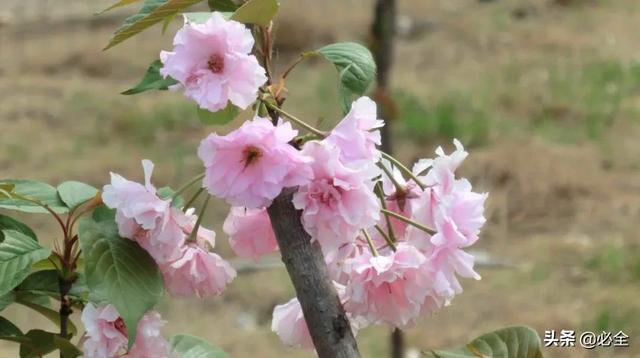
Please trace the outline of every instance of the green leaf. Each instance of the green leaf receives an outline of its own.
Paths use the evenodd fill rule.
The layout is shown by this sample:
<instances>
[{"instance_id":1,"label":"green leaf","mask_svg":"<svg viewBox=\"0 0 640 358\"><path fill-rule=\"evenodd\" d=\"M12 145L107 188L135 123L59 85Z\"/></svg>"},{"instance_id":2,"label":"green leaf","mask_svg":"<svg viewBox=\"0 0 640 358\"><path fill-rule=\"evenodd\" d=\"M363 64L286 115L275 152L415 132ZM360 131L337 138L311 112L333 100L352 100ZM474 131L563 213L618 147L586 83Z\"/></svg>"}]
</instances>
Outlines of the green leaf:
<instances>
[{"instance_id":1,"label":"green leaf","mask_svg":"<svg viewBox=\"0 0 640 358\"><path fill-rule=\"evenodd\" d=\"M31 238L37 242L37 237L35 233L26 225L8 216L0 214L0 242L4 241L4 235L1 231L8 230L12 230L17 231Z\"/></svg>"},{"instance_id":2,"label":"green leaf","mask_svg":"<svg viewBox=\"0 0 640 358\"><path fill-rule=\"evenodd\" d=\"M0 182L0 199L7 199L11 198L11 192L14 190L15 186L14 184Z\"/></svg>"},{"instance_id":3,"label":"green leaf","mask_svg":"<svg viewBox=\"0 0 640 358\"><path fill-rule=\"evenodd\" d=\"M175 195L175 191L170 187L166 186L158 189L157 194L162 200L166 200L170 199ZM176 208L182 208L184 205L184 200L182 196L178 196L172 201L172 206Z\"/></svg>"},{"instance_id":4,"label":"green leaf","mask_svg":"<svg viewBox=\"0 0 640 358\"><path fill-rule=\"evenodd\" d=\"M202 339L191 335L176 335L170 339L170 344L172 348L172 352L179 353L181 358L226 358L227 356L223 350L208 343Z\"/></svg>"},{"instance_id":5,"label":"green leaf","mask_svg":"<svg viewBox=\"0 0 640 358\"><path fill-rule=\"evenodd\" d=\"M31 301L31 298L38 297L43 297L39 296L31 295L29 299L23 297L17 292L17 298L16 302L37 312L60 328L60 315L58 311L42 305ZM67 320L67 326L68 332L74 337L77 333L77 329L74 323L70 320Z\"/></svg>"},{"instance_id":6,"label":"green leaf","mask_svg":"<svg viewBox=\"0 0 640 358\"><path fill-rule=\"evenodd\" d=\"M5 318L0 316L0 339L4 339L6 337L18 337L23 335L22 331L16 326L11 322Z\"/></svg>"},{"instance_id":7,"label":"green leaf","mask_svg":"<svg viewBox=\"0 0 640 358\"><path fill-rule=\"evenodd\" d=\"M141 317L161 299L164 290L162 277L157 265L147 252L131 240L119 237L117 224L112 220L97 221L92 217L83 219L78 230L82 250L85 258L85 272L87 284L91 292L91 298L99 303L108 303L114 305L123 319L127 327L136 327ZM129 328L129 345L131 346L135 340L136 329Z\"/></svg>"},{"instance_id":8,"label":"green leaf","mask_svg":"<svg viewBox=\"0 0 640 358\"><path fill-rule=\"evenodd\" d=\"M501 329L483 335L475 339L465 346L451 351L432 351L433 356L437 358L472 358L484 357L517 358L543 358L540 339L536 331L528 327L520 326L514 326Z\"/></svg>"},{"instance_id":9,"label":"green leaf","mask_svg":"<svg viewBox=\"0 0 640 358\"><path fill-rule=\"evenodd\" d=\"M142 0L121 0L105 9L98 13L100 14L116 8L126 6L140 1Z\"/></svg>"},{"instance_id":10,"label":"green leaf","mask_svg":"<svg viewBox=\"0 0 640 358\"><path fill-rule=\"evenodd\" d=\"M0 311L4 310L4 309L15 301L15 293L11 291L3 295L0 295Z\"/></svg>"},{"instance_id":11,"label":"green leaf","mask_svg":"<svg viewBox=\"0 0 640 358\"><path fill-rule=\"evenodd\" d=\"M268 26L271 21L278 11L279 5L277 0L249 0L236 10L231 19L246 24L254 24L264 26Z\"/></svg>"},{"instance_id":12,"label":"green leaf","mask_svg":"<svg viewBox=\"0 0 640 358\"><path fill-rule=\"evenodd\" d=\"M176 80L170 77L165 78L164 79L160 73L160 69L162 68L162 64L160 60L155 60L149 67L146 72L142 80L134 87L121 93L121 94L126 95L132 95L140 93L151 90L167 90L169 86L179 83Z\"/></svg>"},{"instance_id":13,"label":"green leaf","mask_svg":"<svg viewBox=\"0 0 640 358\"><path fill-rule=\"evenodd\" d=\"M62 201L71 209L75 208L78 206L95 197L99 190L92 186L87 184L75 181L66 181L59 185L57 188L58 193Z\"/></svg>"},{"instance_id":14,"label":"green leaf","mask_svg":"<svg viewBox=\"0 0 640 358\"><path fill-rule=\"evenodd\" d=\"M356 97L364 94L369 86L375 78L376 68L374 60L369 50L360 44L347 42L328 45L314 51L335 65L339 75L339 85L338 90L342 109L345 113L349 110L351 103Z\"/></svg>"},{"instance_id":15,"label":"green leaf","mask_svg":"<svg viewBox=\"0 0 640 358\"><path fill-rule=\"evenodd\" d=\"M4 317L0 317L0 340L4 340L19 343L28 342L29 340L22 332L18 327Z\"/></svg>"},{"instance_id":16,"label":"green leaf","mask_svg":"<svg viewBox=\"0 0 640 358\"><path fill-rule=\"evenodd\" d=\"M128 17L120 28L115 33L105 48L105 50L110 48L139 33L149 27L164 20L166 17L173 16L177 13L186 8L201 1L202 0L145 0L143 5L138 14Z\"/></svg>"},{"instance_id":17,"label":"green leaf","mask_svg":"<svg viewBox=\"0 0 640 358\"><path fill-rule=\"evenodd\" d=\"M115 220L116 210L114 209L109 208L105 205L101 205L95 209L94 210L92 216L93 220L97 222L108 221L113 221Z\"/></svg>"},{"instance_id":18,"label":"green leaf","mask_svg":"<svg viewBox=\"0 0 640 358\"><path fill-rule=\"evenodd\" d=\"M239 113L239 108L229 103L225 108L219 111L215 112L211 112L205 109L198 107L197 110L198 117L202 123L206 124L221 125L231 122Z\"/></svg>"},{"instance_id":19,"label":"green leaf","mask_svg":"<svg viewBox=\"0 0 640 358\"><path fill-rule=\"evenodd\" d=\"M5 239L0 245L0 295L3 295L13 289L27 277L32 264L49 256L50 250L42 247L30 237L13 230L4 230L3 232Z\"/></svg>"},{"instance_id":20,"label":"green leaf","mask_svg":"<svg viewBox=\"0 0 640 358\"><path fill-rule=\"evenodd\" d=\"M211 11L228 12L234 12L239 7L231 0L208 0L208 4Z\"/></svg>"},{"instance_id":21,"label":"green leaf","mask_svg":"<svg viewBox=\"0 0 640 358\"><path fill-rule=\"evenodd\" d=\"M36 262L31 266L31 271L37 271L44 270L57 269L62 267L62 263L60 257L55 255L51 255L47 258Z\"/></svg>"},{"instance_id":22,"label":"green leaf","mask_svg":"<svg viewBox=\"0 0 640 358\"><path fill-rule=\"evenodd\" d=\"M43 270L41 271L33 272L19 285L14 290L19 293L24 292L36 295L45 295L59 300L60 296L59 289L59 274L57 270ZM76 280L73 284L67 296L77 299L81 298L87 289L81 275Z\"/></svg>"},{"instance_id":23,"label":"green leaf","mask_svg":"<svg viewBox=\"0 0 640 358\"><path fill-rule=\"evenodd\" d=\"M12 198L0 197L0 208L15 210L30 213L48 213L48 211L39 204L46 205L53 211L57 213L66 213L69 209L59 197L56 188L45 183L28 180L2 180L2 184L11 184L15 186L11 192Z\"/></svg>"},{"instance_id":24,"label":"green leaf","mask_svg":"<svg viewBox=\"0 0 640 358\"><path fill-rule=\"evenodd\" d=\"M61 356L65 358L74 358L82 355L82 352L70 342L57 334L37 329L26 332L25 337L29 340L22 343L20 347L20 358L37 358L58 350L61 352Z\"/></svg>"}]
</instances>

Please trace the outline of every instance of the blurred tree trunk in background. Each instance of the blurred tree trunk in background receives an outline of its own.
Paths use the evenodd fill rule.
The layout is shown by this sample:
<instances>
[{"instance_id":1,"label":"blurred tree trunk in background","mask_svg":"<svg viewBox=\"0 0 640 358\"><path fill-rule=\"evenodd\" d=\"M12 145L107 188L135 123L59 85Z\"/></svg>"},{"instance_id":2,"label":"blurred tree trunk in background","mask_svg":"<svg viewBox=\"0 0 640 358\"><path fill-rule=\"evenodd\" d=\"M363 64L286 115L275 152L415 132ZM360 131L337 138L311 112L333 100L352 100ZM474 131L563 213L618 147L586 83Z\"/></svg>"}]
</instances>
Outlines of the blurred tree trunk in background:
<instances>
[{"instance_id":1,"label":"blurred tree trunk in background","mask_svg":"<svg viewBox=\"0 0 640 358\"><path fill-rule=\"evenodd\" d=\"M375 5L374 18L371 30L372 36L371 48L377 67L377 87L375 91L374 98L378 104L381 118L385 119L386 123L382 130L382 150L390 154L392 146L391 129L393 121L395 117L395 107L389 93L390 79L390 71L393 61L393 55L394 39L396 24L396 9L395 0L377 0Z\"/></svg>"},{"instance_id":2,"label":"blurred tree trunk in background","mask_svg":"<svg viewBox=\"0 0 640 358\"><path fill-rule=\"evenodd\" d=\"M382 130L382 142L381 149L390 154L392 153L392 128L396 115L396 109L390 93L390 72L393 61L393 56L394 40L396 28L396 7L395 0L377 0L375 5L374 14L374 18L371 30L372 36L372 42L371 47L377 68L377 86L375 90L374 98L378 104L381 118L385 119L386 123ZM404 358L404 339L402 330L395 328L391 335L391 358Z\"/></svg>"}]
</instances>

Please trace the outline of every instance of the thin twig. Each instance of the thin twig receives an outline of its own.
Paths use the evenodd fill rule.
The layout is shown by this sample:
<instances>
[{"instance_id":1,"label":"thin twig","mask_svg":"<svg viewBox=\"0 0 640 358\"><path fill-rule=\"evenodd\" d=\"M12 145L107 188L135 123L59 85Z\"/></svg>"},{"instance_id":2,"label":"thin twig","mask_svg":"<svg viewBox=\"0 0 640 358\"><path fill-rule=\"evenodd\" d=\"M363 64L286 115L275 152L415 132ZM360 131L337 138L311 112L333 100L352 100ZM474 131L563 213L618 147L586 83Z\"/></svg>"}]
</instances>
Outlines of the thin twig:
<instances>
[{"instance_id":1,"label":"thin twig","mask_svg":"<svg viewBox=\"0 0 640 358\"><path fill-rule=\"evenodd\" d=\"M172 195L171 199L172 201L187 189L198 181L203 179L206 173L202 173L192 179L181 187Z\"/></svg>"},{"instance_id":2,"label":"thin twig","mask_svg":"<svg viewBox=\"0 0 640 358\"><path fill-rule=\"evenodd\" d=\"M402 171L418 184L421 188L421 189L425 189L426 187L417 177L417 176L413 174L413 172L406 167L398 160L392 156L386 153L381 151L383 157L388 160L392 162L394 164Z\"/></svg>"},{"instance_id":3,"label":"thin twig","mask_svg":"<svg viewBox=\"0 0 640 358\"><path fill-rule=\"evenodd\" d=\"M387 209L386 202L386 200L382 186L380 181L378 181L375 186L374 188L376 193L380 199L382 209ZM392 226L391 221L388 215L384 215L386 224L388 229L389 237L392 242L396 242L397 240ZM395 252L395 248L394 246L394 250Z\"/></svg>"},{"instance_id":4,"label":"thin twig","mask_svg":"<svg viewBox=\"0 0 640 358\"><path fill-rule=\"evenodd\" d=\"M385 240L385 241L390 248L394 251L396 251L396 247L393 241L384 231L379 225L375 225L375 227L376 229ZM387 217L386 214L385 217Z\"/></svg>"},{"instance_id":5,"label":"thin twig","mask_svg":"<svg viewBox=\"0 0 640 358\"><path fill-rule=\"evenodd\" d=\"M277 106L265 101L264 100L265 105L271 109L283 115L289 119L307 130L312 133L322 138L326 137L327 133L313 127L300 119L289 113L281 109Z\"/></svg>"},{"instance_id":6,"label":"thin twig","mask_svg":"<svg viewBox=\"0 0 640 358\"><path fill-rule=\"evenodd\" d=\"M193 203L204 190L204 188L200 188L184 205L183 207L183 211L187 212L186 211Z\"/></svg>"},{"instance_id":7,"label":"thin twig","mask_svg":"<svg viewBox=\"0 0 640 358\"><path fill-rule=\"evenodd\" d=\"M421 224L414 221L404 216L391 211L385 209L381 209L381 212L385 214L393 217L413 226L423 231L432 235L436 233L436 230L433 229Z\"/></svg>"},{"instance_id":8,"label":"thin twig","mask_svg":"<svg viewBox=\"0 0 640 358\"><path fill-rule=\"evenodd\" d=\"M367 229L362 229L362 232L364 235L371 251L373 256L378 256L379 254L370 236L366 230Z\"/></svg>"}]
</instances>

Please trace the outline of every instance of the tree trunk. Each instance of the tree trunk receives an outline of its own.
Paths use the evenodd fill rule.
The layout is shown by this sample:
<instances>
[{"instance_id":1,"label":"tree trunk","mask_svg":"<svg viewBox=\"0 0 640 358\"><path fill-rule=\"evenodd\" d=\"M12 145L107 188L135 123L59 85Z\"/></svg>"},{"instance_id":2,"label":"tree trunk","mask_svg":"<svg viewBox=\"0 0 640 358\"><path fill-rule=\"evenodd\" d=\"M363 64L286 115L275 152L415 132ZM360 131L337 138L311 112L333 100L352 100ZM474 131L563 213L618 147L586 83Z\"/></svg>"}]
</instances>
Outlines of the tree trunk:
<instances>
[{"instance_id":1,"label":"tree trunk","mask_svg":"<svg viewBox=\"0 0 640 358\"><path fill-rule=\"evenodd\" d=\"M355 358L360 357L357 344L351 330L350 325L328 273L322 252L318 242L311 243L311 237L304 229L301 222L301 211L295 209L291 201L295 189L288 188L281 193L267 210L273 227L283 260L295 289L299 301L317 353L320 358Z\"/></svg>"},{"instance_id":2,"label":"tree trunk","mask_svg":"<svg viewBox=\"0 0 640 358\"><path fill-rule=\"evenodd\" d=\"M381 149L389 154L392 148L391 129L395 113L395 106L388 91L390 80L390 70L392 65L393 55L394 39L396 24L396 19L395 0L377 0L374 9L374 19L371 29L373 42L371 46L377 69L377 77L376 100L380 108L382 115L386 122L385 126L381 130L383 139Z\"/></svg>"}]
</instances>

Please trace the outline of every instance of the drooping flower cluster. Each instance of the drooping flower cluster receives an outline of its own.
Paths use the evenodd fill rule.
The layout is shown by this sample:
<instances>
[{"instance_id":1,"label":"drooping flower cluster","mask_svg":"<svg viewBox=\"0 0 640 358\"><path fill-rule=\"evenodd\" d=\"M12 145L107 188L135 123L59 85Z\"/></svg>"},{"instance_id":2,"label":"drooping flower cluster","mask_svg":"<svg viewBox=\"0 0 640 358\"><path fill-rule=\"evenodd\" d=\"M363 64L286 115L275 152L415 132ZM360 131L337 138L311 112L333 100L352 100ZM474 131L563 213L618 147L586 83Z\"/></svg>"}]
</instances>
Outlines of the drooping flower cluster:
<instances>
[{"instance_id":1,"label":"drooping flower cluster","mask_svg":"<svg viewBox=\"0 0 640 358\"><path fill-rule=\"evenodd\" d=\"M159 264L165 279L165 286L170 293L182 296L196 295L202 297L219 294L223 291L226 284L232 281L236 274L233 268L219 256L211 251L215 243L215 233L202 227L199 228L194 241L187 241L194 229L194 225L197 219L192 210L183 211L172 205L172 198L163 199L159 197L156 189L151 183L151 176L153 169L153 162L144 159L143 164L145 176L145 185L128 180L117 174L111 172L111 184L104 186L102 196L104 204L116 211L116 219L120 235L138 242L155 260Z\"/></svg>"},{"instance_id":2,"label":"drooping flower cluster","mask_svg":"<svg viewBox=\"0 0 640 358\"><path fill-rule=\"evenodd\" d=\"M487 194L474 193L468 180L455 178L455 171L468 154L456 139L456 150L447 156L441 148L436 150L437 158L420 160L413 168L410 179L406 179L397 167L384 159L380 162L393 179L385 174L373 180L381 180L384 196L384 207L420 226L413 225L393 217L380 216L377 220L377 228L367 235L356 235L354 240L341 242L338 246L331 247L323 246L329 271L336 283L343 285L345 291L343 304L352 320L357 321L359 326L384 323L397 327L411 326L419 316L435 312L450 302L453 297L463 290L456 276L480 279L479 275L473 270L473 256L463 250L478 240L478 234L484 222L483 209ZM276 320L281 313L274 311L274 329L286 344L305 347L308 331L290 332L292 324L285 329L281 323L276 325ZM377 249L372 252L366 236ZM363 206L356 206L355 210L364 211Z\"/></svg>"},{"instance_id":3,"label":"drooping flower cluster","mask_svg":"<svg viewBox=\"0 0 640 358\"><path fill-rule=\"evenodd\" d=\"M132 358L170 358L171 354L168 342L161 334L160 329L165 323L158 312L152 311L147 312L138 323L137 328L136 339L131 349L127 351L129 333L127 327L114 306L106 305L97 307L89 302L82 312L81 319L85 327L86 333L83 348L85 358L111 358L115 357Z\"/></svg>"},{"instance_id":4,"label":"drooping flower cluster","mask_svg":"<svg viewBox=\"0 0 640 358\"><path fill-rule=\"evenodd\" d=\"M215 12L203 25L186 21L185 26L179 30L174 39L174 48L172 52L162 51L160 56L163 66L159 72L165 77L170 77L178 81L186 96L198 103L200 107L214 112L225 108L229 101L238 107L245 109L256 100L258 87L266 82L265 70L259 65L255 56L250 55L254 42L251 32L241 23L231 20L226 20L222 14Z\"/></svg>"}]
</instances>

